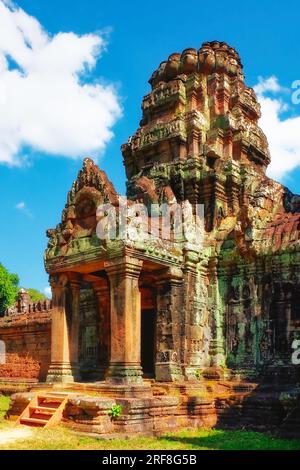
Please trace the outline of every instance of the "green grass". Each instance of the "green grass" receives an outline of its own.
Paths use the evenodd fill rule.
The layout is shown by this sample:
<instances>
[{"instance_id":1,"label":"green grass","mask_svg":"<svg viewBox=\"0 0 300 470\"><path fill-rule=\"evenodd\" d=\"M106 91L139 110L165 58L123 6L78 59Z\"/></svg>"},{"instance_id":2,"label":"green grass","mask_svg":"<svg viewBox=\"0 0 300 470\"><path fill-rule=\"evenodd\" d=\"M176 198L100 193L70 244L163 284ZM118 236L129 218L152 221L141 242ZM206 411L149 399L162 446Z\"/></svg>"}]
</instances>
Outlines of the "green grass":
<instances>
[{"instance_id":1,"label":"green grass","mask_svg":"<svg viewBox=\"0 0 300 470\"><path fill-rule=\"evenodd\" d=\"M159 437L135 437L128 439L122 439L104 440L80 435L75 433L63 426L59 426L53 429L34 429L31 437L8 444L4 445L0 445L0 450L6 449L13 450L129 450L220 450L300 450L300 441L278 439L268 434L255 432L242 431L207 430L203 429L194 431L188 430L184 430L176 433L172 433ZM1 430L7 430L13 426L13 424L4 420L4 416L9 404L9 398L0 396L0 440L1 438Z\"/></svg>"},{"instance_id":2,"label":"green grass","mask_svg":"<svg viewBox=\"0 0 300 470\"><path fill-rule=\"evenodd\" d=\"M9 407L10 398L2 395L0 395L0 419L3 419Z\"/></svg>"},{"instance_id":3,"label":"green grass","mask_svg":"<svg viewBox=\"0 0 300 470\"><path fill-rule=\"evenodd\" d=\"M189 431L182 431L155 438L150 437L136 437L129 439L121 439L105 440L82 436L74 433L61 425L56 428L47 430L34 430L31 437L23 440L18 440L12 443L6 445L0 446L0 450L6 449L29 450L135 450L139 449L148 450L240 450L300 450L300 441L277 439L262 433L239 431L205 430Z\"/></svg>"}]
</instances>

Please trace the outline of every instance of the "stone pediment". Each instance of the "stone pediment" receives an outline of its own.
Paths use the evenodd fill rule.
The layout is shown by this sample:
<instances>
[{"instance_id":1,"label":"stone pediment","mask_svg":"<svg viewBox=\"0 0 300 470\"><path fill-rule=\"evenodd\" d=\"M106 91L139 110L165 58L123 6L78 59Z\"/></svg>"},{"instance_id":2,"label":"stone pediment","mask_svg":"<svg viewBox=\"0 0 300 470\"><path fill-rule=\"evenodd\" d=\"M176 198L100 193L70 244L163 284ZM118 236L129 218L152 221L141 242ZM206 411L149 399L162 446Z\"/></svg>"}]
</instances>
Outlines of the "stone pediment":
<instances>
[{"instance_id":1,"label":"stone pediment","mask_svg":"<svg viewBox=\"0 0 300 470\"><path fill-rule=\"evenodd\" d=\"M260 106L254 91L245 84L240 58L235 49L222 42L214 41L203 45L199 50L187 49L180 54L173 54L157 68L150 80L152 91L144 98L142 109L143 114L139 129L122 147L127 177L127 206L130 212L126 215L127 227L135 215L135 204L143 203L149 209L154 204L184 204L186 200L193 205L198 204L203 205L205 217L205 246L208 251L222 251L224 242L233 234L241 256L262 256L267 253L299 251L299 198L282 186L266 177L265 172L270 159L267 139L259 126ZM148 240L124 237L117 243L97 238L96 229L98 221L105 218L105 214L96 216L99 205L109 203L119 211L121 200L105 173L98 168L91 159L87 158L70 190L60 223L53 229L48 230L49 244L46 253L46 261L59 258L61 265L74 259L81 261L97 258L103 250L102 259L125 246L151 257L164 258L166 252L182 253L182 244L169 239L166 249L166 240L159 235ZM134 220L127 231L142 234L149 229L149 221L154 218L149 215L147 227Z\"/></svg>"},{"instance_id":2,"label":"stone pediment","mask_svg":"<svg viewBox=\"0 0 300 470\"><path fill-rule=\"evenodd\" d=\"M61 256L67 256L78 252L87 251L100 245L100 241L96 235L97 218L96 215L97 209L100 204L110 204L117 207L119 200L119 196L113 185L108 179L107 175L89 158L85 158L81 169L68 194L66 205L62 212L61 222L53 229L48 229L47 234L49 241L45 257L46 263L47 260Z\"/></svg>"}]
</instances>

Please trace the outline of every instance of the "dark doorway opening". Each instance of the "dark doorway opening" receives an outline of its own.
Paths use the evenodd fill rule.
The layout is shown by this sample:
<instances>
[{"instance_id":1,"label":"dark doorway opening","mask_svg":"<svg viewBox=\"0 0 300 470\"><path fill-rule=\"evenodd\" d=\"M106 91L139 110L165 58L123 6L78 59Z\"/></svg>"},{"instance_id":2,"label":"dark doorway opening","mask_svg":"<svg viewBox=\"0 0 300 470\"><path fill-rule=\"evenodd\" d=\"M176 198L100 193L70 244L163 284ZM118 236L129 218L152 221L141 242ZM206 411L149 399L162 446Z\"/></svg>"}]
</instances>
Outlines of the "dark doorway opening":
<instances>
[{"instance_id":1,"label":"dark doorway opening","mask_svg":"<svg viewBox=\"0 0 300 470\"><path fill-rule=\"evenodd\" d=\"M145 377L154 377L155 373L155 338L156 316L156 309L143 309L141 317L141 362L143 373Z\"/></svg>"},{"instance_id":2,"label":"dark doorway opening","mask_svg":"<svg viewBox=\"0 0 300 470\"><path fill-rule=\"evenodd\" d=\"M80 373L82 381L87 382L91 382L101 380L103 380L100 367L99 328L99 317L97 309L96 300L94 292L90 285L87 283L82 286L80 293L80 305L79 318L80 322L79 331L79 357Z\"/></svg>"}]
</instances>

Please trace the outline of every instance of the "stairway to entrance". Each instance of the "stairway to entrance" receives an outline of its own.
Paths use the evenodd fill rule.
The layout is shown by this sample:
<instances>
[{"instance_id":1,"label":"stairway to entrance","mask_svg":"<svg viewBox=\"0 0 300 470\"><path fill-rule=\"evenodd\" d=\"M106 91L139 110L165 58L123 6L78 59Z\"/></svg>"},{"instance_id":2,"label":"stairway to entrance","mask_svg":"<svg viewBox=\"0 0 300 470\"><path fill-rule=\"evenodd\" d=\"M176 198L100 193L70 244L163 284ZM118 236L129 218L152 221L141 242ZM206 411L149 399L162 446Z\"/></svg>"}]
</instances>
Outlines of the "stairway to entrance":
<instances>
[{"instance_id":1,"label":"stairway to entrance","mask_svg":"<svg viewBox=\"0 0 300 470\"><path fill-rule=\"evenodd\" d=\"M24 425L33 427L48 428L57 425L61 421L63 414L69 395L66 393L39 393L33 398L17 420L16 425Z\"/></svg>"}]
</instances>

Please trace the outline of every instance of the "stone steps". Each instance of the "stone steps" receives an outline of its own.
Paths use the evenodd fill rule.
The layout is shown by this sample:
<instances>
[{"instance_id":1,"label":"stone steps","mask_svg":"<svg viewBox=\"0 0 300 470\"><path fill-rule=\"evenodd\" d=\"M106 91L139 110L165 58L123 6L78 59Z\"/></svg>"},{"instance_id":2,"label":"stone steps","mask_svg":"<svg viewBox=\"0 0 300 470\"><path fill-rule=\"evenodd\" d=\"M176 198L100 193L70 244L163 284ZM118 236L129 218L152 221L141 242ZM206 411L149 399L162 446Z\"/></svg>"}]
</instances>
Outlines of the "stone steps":
<instances>
[{"instance_id":1,"label":"stone steps","mask_svg":"<svg viewBox=\"0 0 300 470\"><path fill-rule=\"evenodd\" d=\"M58 424L61 420L68 398L68 394L64 393L57 393L52 392L45 394L37 394L30 402L21 414L16 423L18 425L23 425L46 428Z\"/></svg>"}]
</instances>

